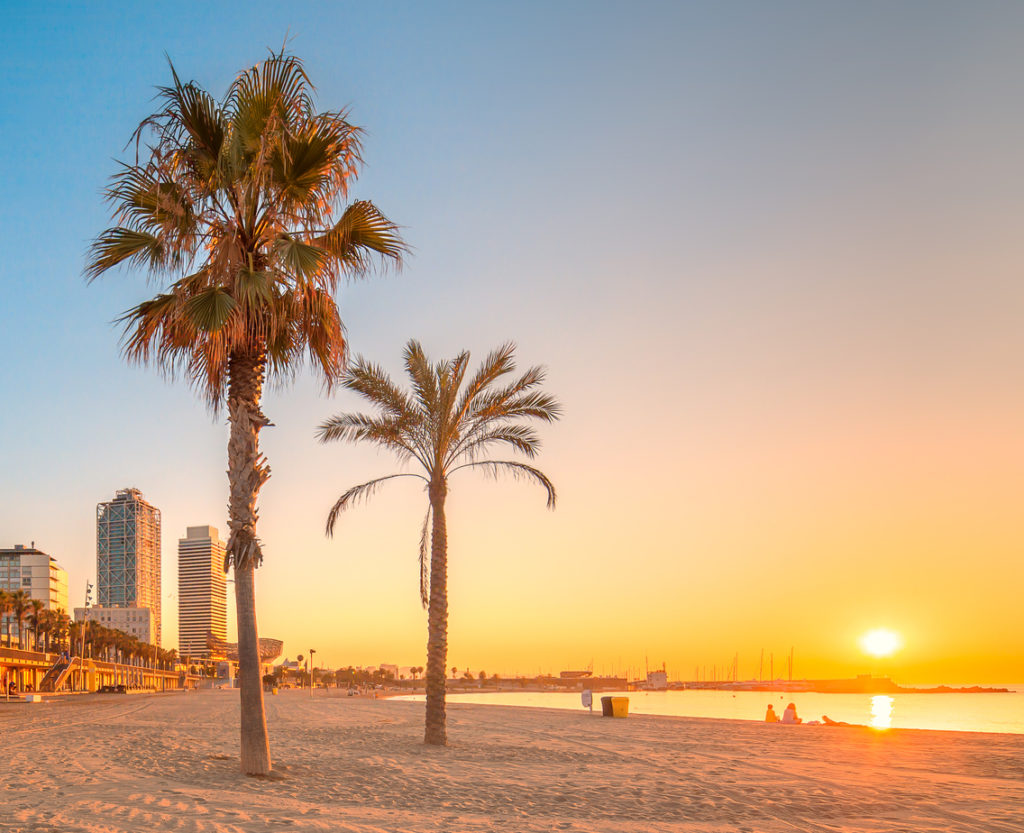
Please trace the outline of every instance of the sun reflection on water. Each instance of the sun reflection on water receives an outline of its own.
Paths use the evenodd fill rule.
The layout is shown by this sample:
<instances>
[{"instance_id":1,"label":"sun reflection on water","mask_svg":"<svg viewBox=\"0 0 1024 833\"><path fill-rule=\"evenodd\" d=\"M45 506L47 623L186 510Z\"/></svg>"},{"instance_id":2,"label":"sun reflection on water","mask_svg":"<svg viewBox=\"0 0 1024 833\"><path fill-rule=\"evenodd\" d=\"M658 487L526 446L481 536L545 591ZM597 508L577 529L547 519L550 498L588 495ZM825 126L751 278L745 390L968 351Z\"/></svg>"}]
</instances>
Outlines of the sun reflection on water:
<instances>
[{"instance_id":1,"label":"sun reflection on water","mask_svg":"<svg viewBox=\"0 0 1024 833\"><path fill-rule=\"evenodd\" d=\"M871 715L870 726L876 729L883 730L891 728L894 702L894 698L886 695L874 695L871 699Z\"/></svg>"}]
</instances>

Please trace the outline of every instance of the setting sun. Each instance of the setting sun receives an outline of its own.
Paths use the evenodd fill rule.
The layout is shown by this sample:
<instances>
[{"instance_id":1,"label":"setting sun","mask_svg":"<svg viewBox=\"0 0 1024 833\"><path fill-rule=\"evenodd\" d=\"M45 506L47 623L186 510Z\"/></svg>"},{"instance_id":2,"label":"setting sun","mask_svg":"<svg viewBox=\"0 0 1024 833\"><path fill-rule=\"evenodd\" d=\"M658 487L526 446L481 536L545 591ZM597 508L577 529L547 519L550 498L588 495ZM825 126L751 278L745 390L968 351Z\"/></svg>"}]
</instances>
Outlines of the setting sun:
<instances>
[{"instance_id":1,"label":"setting sun","mask_svg":"<svg viewBox=\"0 0 1024 833\"><path fill-rule=\"evenodd\" d=\"M889 656L901 647L902 641L898 634L888 629L880 628L866 633L860 640L862 648L865 652L877 657Z\"/></svg>"}]
</instances>

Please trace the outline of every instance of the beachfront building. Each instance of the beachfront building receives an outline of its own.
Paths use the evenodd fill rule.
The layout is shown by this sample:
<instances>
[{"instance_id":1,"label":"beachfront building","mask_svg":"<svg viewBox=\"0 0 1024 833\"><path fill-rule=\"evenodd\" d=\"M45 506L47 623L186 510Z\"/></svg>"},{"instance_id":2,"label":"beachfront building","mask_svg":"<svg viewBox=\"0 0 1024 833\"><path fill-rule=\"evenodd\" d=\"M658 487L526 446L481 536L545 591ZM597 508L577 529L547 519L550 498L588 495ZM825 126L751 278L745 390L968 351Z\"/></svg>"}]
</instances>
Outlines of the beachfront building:
<instances>
[{"instance_id":1,"label":"beachfront building","mask_svg":"<svg viewBox=\"0 0 1024 833\"><path fill-rule=\"evenodd\" d=\"M33 541L29 547L18 543L10 548L0 549L0 589L12 593L23 589L30 598L40 600L48 610L68 610L68 573L59 566L53 557L35 547ZM13 616L3 616L2 633L12 633L18 629Z\"/></svg>"},{"instance_id":2,"label":"beachfront building","mask_svg":"<svg viewBox=\"0 0 1024 833\"><path fill-rule=\"evenodd\" d=\"M145 501L139 489L127 488L117 491L114 500L97 504L97 607L147 609L152 613L152 624L148 641L160 646L161 640L161 511ZM146 618L140 614L139 622Z\"/></svg>"},{"instance_id":3,"label":"beachfront building","mask_svg":"<svg viewBox=\"0 0 1024 833\"><path fill-rule=\"evenodd\" d=\"M226 574L224 569L225 545L219 538L218 530L211 526L187 527L186 537L178 540L179 656L205 659L214 656L209 635L221 643L227 640L226 608Z\"/></svg>"},{"instance_id":4,"label":"beachfront building","mask_svg":"<svg viewBox=\"0 0 1024 833\"><path fill-rule=\"evenodd\" d=\"M41 600L49 610L68 610L68 579L67 572L59 566L53 557L35 547L34 542L28 547L17 543L11 548L0 549L0 588L9 592L24 590L31 598Z\"/></svg>"},{"instance_id":5,"label":"beachfront building","mask_svg":"<svg viewBox=\"0 0 1024 833\"><path fill-rule=\"evenodd\" d=\"M106 607L97 605L86 608L74 608L74 618L76 622L88 621L133 636L142 642L156 644L156 619L152 609L140 607Z\"/></svg>"}]
</instances>

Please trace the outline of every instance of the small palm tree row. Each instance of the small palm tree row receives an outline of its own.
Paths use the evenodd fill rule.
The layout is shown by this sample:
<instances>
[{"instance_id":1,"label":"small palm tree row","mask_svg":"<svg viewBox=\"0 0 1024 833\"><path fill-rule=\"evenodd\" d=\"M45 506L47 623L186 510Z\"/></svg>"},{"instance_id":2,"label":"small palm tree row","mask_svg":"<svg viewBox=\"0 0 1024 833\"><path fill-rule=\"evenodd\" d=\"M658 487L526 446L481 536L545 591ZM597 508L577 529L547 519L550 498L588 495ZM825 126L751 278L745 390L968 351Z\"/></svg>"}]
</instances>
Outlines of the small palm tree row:
<instances>
[{"instance_id":1,"label":"small palm tree row","mask_svg":"<svg viewBox=\"0 0 1024 833\"><path fill-rule=\"evenodd\" d=\"M177 651L163 649L153 644L144 642L130 634L92 622L83 627L82 623L76 622L71 625L70 651L74 655L84 656L105 661L165 670L173 670L178 658Z\"/></svg>"},{"instance_id":2,"label":"small palm tree row","mask_svg":"<svg viewBox=\"0 0 1024 833\"><path fill-rule=\"evenodd\" d=\"M254 576L264 554L256 530L258 493L271 474L259 447L259 432L270 423L262 411L263 383L273 378L288 380L307 359L329 391L341 378L348 349L334 294L343 278L363 275L377 263L400 263L405 248L395 225L366 199L344 204L361 162L361 130L349 123L344 112L317 112L312 85L299 58L281 53L239 74L220 100L192 82L182 82L171 66L172 83L159 91L160 109L142 122L135 133L136 162L123 164L107 192L115 224L94 240L85 274L90 280L123 263L167 282L165 291L125 312L123 353L129 360L155 364L171 375L185 376L216 413L226 406L230 431L228 442L228 522L227 563L234 567L238 634L241 713L241 768L246 774L263 775L272 771L260 674Z\"/></svg>"},{"instance_id":3,"label":"small palm tree row","mask_svg":"<svg viewBox=\"0 0 1024 833\"><path fill-rule=\"evenodd\" d=\"M490 458L489 453L496 448L508 448L529 458L536 457L541 441L529 420L554 421L560 417L560 406L552 396L538 389L544 378L543 368L533 367L509 382L504 378L515 372L514 344L506 344L489 354L473 375L466 378L471 355L465 351L449 360L431 364L418 341L410 341L404 351L404 363L412 391L400 389L381 367L357 357L344 378L343 386L356 392L376 408L376 413L342 413L324 422L319 429L320 441L368 442L393 453L401 463L412 464L419 470L390 474L353 487L342 494L331 509L326 522L327 534L333 534L339 514L361 499L369 498L386 480L414 477L424 482L428 505L422 528L419 552L421 602L428 611L426 686L425 742L434 745L447 744L445 699L448 621L446 504L451 476L460 470L476 469L494 477L504 473L537 483L546 491L548 508L555 508L556 488L542 471L522 461Z\"/></svg>"},{"instance_id":4,"label":"small palm tree row","mask_svg":"<svg viewBox=\"0 0 1024 833\"><path fill-rule=\"evenodd\" d=\"M0 590L0 616L9 617L6 632L6 647L13 647L12 628L18 626L17 648L49 653L53 650L66 650L73 655L129 664L143 664L149 667L172 670L177 658L177 652L146 643L127 633L91 621L86 628L82 622L73 621L65 611L47 609L41 600L30 598L25 590L11 591Z\"/></svg>"},{"instance_id":5,"label":"small palm tree row","mask_svg":"<svg viewBox=\"0 0 1024 833\"><path fill-rule=\"evenodd\" d=\"M0 589L0 643L6 647L10 647L11 633L11 623L9 618L11 611L11 592L4 589Z\"/></svg>"},{"instance_id":6,"label":"small palm tree row","mask_svg":"<svg viewBox=\"0 0 1024 833\"><path fill-rule=\"evenodd\" d=\"M17 627L18 637L18 649L25 649L25 625L34 609L33 600L27 591L23 589L12 591L0 590L0 617L5 622L6 638L6 647L13 647L13 629Z\"/></svg>"}]
</instances>

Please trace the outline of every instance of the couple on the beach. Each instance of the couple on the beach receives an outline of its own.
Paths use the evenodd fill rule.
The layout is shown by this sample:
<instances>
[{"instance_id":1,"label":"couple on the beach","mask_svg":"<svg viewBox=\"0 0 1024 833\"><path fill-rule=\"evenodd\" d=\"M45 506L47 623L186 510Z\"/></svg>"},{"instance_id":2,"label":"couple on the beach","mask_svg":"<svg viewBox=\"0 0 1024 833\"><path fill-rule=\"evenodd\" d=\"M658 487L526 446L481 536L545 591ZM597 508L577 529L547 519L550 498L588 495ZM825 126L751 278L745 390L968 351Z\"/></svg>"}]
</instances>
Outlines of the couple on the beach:
<instances>
[{"instance_id":1,"label":"couple on the beach","mask_svg":"<svg viewBox=\"0 0 1024 833\"><path fill-rule=\"evenodd\" d=\"M797 716L795 704L791 702L787 706L781 719L777 715L772 704L768 704L765 721L769 723L796 724L802 723L802 719Z\"/></svg>"}]
</instances>

